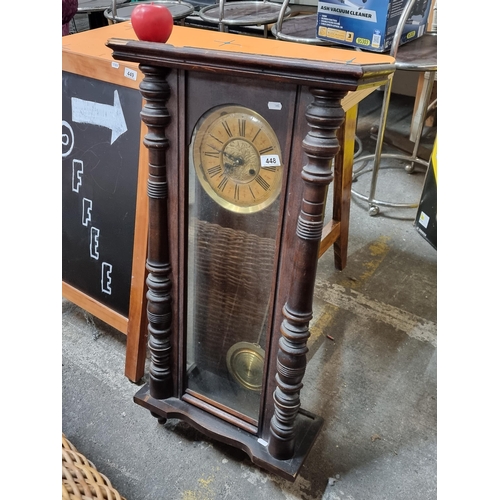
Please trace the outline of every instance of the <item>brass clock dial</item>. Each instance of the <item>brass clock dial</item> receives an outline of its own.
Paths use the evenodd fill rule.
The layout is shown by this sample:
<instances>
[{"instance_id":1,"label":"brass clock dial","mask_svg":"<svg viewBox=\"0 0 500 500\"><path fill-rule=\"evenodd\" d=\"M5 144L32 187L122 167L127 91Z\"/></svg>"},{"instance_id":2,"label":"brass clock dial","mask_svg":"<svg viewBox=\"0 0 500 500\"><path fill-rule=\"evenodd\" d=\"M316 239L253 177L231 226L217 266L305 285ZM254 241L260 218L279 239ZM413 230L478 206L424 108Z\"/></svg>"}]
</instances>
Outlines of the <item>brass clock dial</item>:
<instances>
[{"instance_id":1,"label":"brass clock dial","mask_svg":"<svg viewBox=\"0 0 500 500\"><path fill-rule=\"evenodd\" d=\"M283 169L279 142L272 128L264 118L252 110L238 105L228 105L215 108L203 115L194 131L191 147L191 156L198 179L206 192L213 200L230 211L241 213L251 213L260 211L270 205L278 196L281 190L282 173Z\"/></svg>"}]
</instances>

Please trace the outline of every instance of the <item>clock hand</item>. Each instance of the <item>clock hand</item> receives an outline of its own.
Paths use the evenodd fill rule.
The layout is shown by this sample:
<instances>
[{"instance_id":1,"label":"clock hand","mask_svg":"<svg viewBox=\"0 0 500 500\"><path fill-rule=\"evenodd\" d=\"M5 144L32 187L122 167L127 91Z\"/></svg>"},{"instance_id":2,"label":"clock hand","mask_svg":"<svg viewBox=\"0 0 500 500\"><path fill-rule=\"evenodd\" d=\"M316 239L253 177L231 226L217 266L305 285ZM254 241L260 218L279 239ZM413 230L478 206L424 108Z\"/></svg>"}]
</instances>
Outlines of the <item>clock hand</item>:
<instances>
[{"instance_id":1,"label":"clock hand","mask_svg":"<svg viewBox=\"0 0 500 500\"><path fill-rule=\"evenodd\" d=\"M244 162L243 158L232 155L224 151L223 150L223 155L225 156L235 163L236 164L231 166L239 166L243 164L244 164Z\"/></svg>"},{"instance_id":2,"label":"clock hand","mask_svg":"<svg viewBox=\"0 0 500 500\"><path fill-rule=\"evenodd\" d=\"M238 166L243 164L244 160L231 154L221 150L210 144L209 143L209 147L210 147L216 151L216 152L221 153L236 164L231 166Z\"/></svg>"}]
</instances>

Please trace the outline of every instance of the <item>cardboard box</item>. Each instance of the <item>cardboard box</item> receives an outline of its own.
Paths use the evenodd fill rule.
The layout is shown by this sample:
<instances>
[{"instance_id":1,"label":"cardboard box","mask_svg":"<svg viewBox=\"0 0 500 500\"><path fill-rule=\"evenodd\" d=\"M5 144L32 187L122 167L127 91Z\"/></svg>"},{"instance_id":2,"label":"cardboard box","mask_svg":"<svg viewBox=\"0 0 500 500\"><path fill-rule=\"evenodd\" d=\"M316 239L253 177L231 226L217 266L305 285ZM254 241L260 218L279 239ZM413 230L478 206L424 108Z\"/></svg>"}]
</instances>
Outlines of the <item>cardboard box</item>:
<instances>
[{"instance_id":1,"label":"cardboard box","mask_svg":"<svg viewBox=\"0 0 500 500\"><path fill-rule=\"evenodd\" d=\"M429 165L424 182L423 189L414 225L419 233L437 250L437 137L436 137Z\"/></svg>"},{"instance_id":2,"label":"cardboard box","mask_svg":"<svg viewBox=\"0 0 500 500\"><path fill-rule=\"evenodd\" d=\"M318 0L317 23L317 38L353 47L357 47L374 52L384 52L390 50L398 22L408 0ZM431 7L431 0L417 0L405 25L400 45L418 38L424 34Z\"/></svg>"}]
</instances>

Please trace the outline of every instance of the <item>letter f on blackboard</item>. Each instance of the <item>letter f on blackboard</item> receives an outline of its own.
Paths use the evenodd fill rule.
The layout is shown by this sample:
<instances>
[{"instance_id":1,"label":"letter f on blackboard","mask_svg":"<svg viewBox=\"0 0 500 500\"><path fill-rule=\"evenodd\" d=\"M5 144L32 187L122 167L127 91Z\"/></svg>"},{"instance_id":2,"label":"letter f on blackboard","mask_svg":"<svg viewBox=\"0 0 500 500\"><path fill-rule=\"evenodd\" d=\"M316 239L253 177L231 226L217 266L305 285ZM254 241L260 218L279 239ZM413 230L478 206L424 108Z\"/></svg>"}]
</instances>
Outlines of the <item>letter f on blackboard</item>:
<instances>
[{"instance_id":1,"label":"letter f on blackboard","mask_svg":"<svg viewBox=\"0 0 500 500\"><path fill-rule=\"evenodd\" d=\"M88 226L88 224L92 219L92 200L91 200L87 198L83 198L82 201L82 225L84 226Z\"/></svg>"},{"instance_id":2,"label":"letter f on blackboard","mask_svg":"<svg viewBox=\"0 0 500 500\"><path fill-rule=\"evenodd\" d=\"M114 90L114 101L113 105L104 104L88 101L73 97L71 98L72 110L72 118L73 122L102 126L111 130L111 144L113 144L121 135L127 131L127 127L120 101L118 90Z\"/></svg>"},{"instance_id":3,"label":"letter f on blackboard","mask_svg":"<svg viewBox=\"0 0 500 500\"><path fill-rule=\"evenodd\" d=\"M75 158L72 162L73 171L72 180L72 191L78 193L83 181L82 182L84 166L82 161Z\"/></svg>"}]
</instances>

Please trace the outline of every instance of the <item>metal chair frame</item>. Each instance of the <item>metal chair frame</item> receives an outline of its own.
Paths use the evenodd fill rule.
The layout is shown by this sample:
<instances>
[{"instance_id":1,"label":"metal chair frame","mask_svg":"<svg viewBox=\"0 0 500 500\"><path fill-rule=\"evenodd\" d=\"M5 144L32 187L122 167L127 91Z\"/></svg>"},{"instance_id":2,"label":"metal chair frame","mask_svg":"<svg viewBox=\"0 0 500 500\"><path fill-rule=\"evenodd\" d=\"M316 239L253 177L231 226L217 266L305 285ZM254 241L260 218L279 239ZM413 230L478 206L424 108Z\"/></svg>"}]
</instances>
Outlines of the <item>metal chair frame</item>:
<instances>
[{"instance_id":1,"label":"metal chair frame","mask_svg":"<svg viewBox=\"0 0 500 500\"><path fill-rule=\"evenodd\" d=\"M409 173L414 173L415 164L428 168L429 162L417 157L426 117L429 110L437 107L437 100L429 105L429 103L438 66L423 68L417 64L413 65L407 64L398 68L397 54L404 27L416 0L410 0L406 5L396 29L390 52L390 55L396 59L396 69L424 72L424 81L421 96L415 113L417 127L410 140L414 141L414 147L411 155L382 153L383 145L393 81L393 74L385 86L377 139L375 153L356 158L355 163L364 162L363 167L353 171L353 181L363 174L372 172L369 194L365 196L354 189L351 190L352 195L364 201L368 202L370 215L374 216L380 213L380 207L407 208L418 208L418 202L400 203L389 201L380 200L376 198L376 190L379 170L383 168L399 168L394 166L381 166L381 158L401 160L407 163L403 168ZM373 160L373 168L367 168L369 160ZM430 36L437 33L429 33Z\"/></svg>"},{"instance_id":2,"label":"metal chair frame","mask_svg":"<svg viewBox=\"0 0 500 500\"><path fill-rule=\"evenodd\" d=\"M204 7L199 12L199 17L205 21L219 25L219 31L227 31L229 26L255 26L262 25L264 28L264 37L268 37L268 25L277 21L282 5L268 0L234 1L227 2L224 0L219 0L218 3ZM226 9L228 6L232 8L246 7L253 6L257 12L253 16L237 17L231 18L226 15ZM263 14L258 12L261 5L276 7L272 13ZM289 7L284 15L289 15L290 11ZM217 15L214 14L217 10Z\"/></svg>"},{"instance_id":3,"label":"metal chair frame","mask_svg":"<svg viewBox=\"0 0 500 500\"><path fill-rule=\"evenodd\" d=\"M128 1L120 5L121 7L133 5L139 5L142 3L151 3L160 4L166 6L181 6L183 7L178 13L171 11L174 21L180 20L183 24L184 19L195 11L194 6L182 0L149 0L142 2L132 2ZM127 19L117 16L117 0L112 0L111 7L104 11L104 16L113 24L127 20Z\"/></svg>"},{"instance_id":4,"label":"metal chair frame","mask_svg":"<svg viewBox=\"0 0 500 500\"><path fill-rule=\"evenodd\" d=\"M283 0L282 6L280 10L278 19L271 30L276 39L286 41L296 42L315 45L328 46L334 45L334 43L314 37L300 37L289 34L283 32L283 25L288 21L293 21L298 19L296 17L287 15L290 9L288 7L290 0ZM309 16L317 17L317 13L313 13Z\"/></svg>"}]
</instances>

